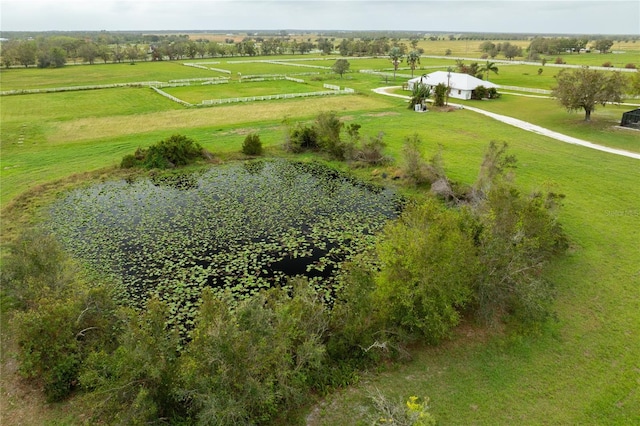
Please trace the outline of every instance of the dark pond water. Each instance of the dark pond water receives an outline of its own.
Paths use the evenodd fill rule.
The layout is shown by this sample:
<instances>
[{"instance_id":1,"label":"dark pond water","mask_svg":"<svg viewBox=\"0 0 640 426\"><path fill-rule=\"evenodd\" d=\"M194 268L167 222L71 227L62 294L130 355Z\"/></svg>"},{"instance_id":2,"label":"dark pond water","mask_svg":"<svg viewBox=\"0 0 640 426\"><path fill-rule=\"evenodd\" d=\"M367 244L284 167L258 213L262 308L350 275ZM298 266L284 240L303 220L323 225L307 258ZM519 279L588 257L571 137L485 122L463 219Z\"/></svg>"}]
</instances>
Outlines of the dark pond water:
<instances>
[{"instance_id":1,"label":"dark pond water","mask_svg":"<svg viewBox=\"0 0 640 426\"><path fill-rule=\"evenodd\" d=\"M320 165L281 161L258 162L217 166L200 173L133 181L111 181L71 192L51 208L51 229L74 256L98 271L116 278L122 285L127 298L135 303L142 303L154 293L184 309L190 310L203 286L229 290L239 296L252 293L262 288L284 284L289 276L303 274L315 280L318 286L329 286L338 264L372 243L374 234L380 230L388 219L396 217L400 208L399 199L393 191L360 183Z\"/></svg>"}]
</instances>

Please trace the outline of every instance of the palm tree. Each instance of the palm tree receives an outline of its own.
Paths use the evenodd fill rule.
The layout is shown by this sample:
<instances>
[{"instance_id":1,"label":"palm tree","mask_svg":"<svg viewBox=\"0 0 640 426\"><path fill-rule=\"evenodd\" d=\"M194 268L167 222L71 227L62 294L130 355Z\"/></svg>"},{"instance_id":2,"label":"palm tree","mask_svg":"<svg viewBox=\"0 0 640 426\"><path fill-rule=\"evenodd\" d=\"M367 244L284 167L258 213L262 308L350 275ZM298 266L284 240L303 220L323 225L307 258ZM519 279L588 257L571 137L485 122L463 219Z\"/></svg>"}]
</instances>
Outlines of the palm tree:
<instances>
[{"instance_id":1,"label":"palm tree","mask_svg":"<svg viewBox=\"0 0 640 426\"><path fill-rule=\"evenodd\" d=\"M420 64L420 53L414 50L407 55L406 61L407 63L410 67L412 72L411 77L413 78L414 71L416 67L417 64Z\"/></svg>"},{"instance_id":2,"label":"palm tree","mask_svg":"<svg viewBox=\"0 0 640 426\"><path fill-rule=\"evenodd\" d=\"M498 74L498 68L494 62L491 62L487 61L486 64L482 65L479 71L483 73L486 73L486 80L489 81L489 72L494 72L492 73Z\"/></svg>"},{"instance_id":3,"label":"palm tree","mask_svg":"<svg viewBox=\"0 0 640 426\"><path fill-rule=\"evenodd\" d=\"M397 68L402 61L403 57L403 55L399 47L394 47L392 48L391 48L388 55L394 67L394 80L395 80Z\"/></svg>"}]
</instances>

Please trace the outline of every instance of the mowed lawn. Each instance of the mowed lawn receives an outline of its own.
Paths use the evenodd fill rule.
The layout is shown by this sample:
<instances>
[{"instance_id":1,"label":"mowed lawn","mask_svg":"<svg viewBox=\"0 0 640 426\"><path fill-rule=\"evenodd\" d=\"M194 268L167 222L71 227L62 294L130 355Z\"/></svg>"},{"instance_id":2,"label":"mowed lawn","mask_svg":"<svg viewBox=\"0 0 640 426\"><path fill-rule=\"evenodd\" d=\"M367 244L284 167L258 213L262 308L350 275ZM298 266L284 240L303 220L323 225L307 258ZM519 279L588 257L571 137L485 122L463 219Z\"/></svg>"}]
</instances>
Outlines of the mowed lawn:
<instances>
[{"instance_id":1,"label":"mowed lawn","mask_svg":"<svg viewBox=\"0 0 640 426\"><path fill-rule=\"evenodd\" d=\"M553 263L544 275L557 285L557 320L548 324L539 334L529 335L507 330L489 330L465 322L453 340L437 347L412 347L412 362L389 367L379 374L362 374L359 384L329 395L313 417L313 424L356 424L370 408L367 395L375 388L391 398L405 400L411 395L431 397L431 410L441 424L640 424L640 266L640 196L640 161L562 143L520 130L466 110L417 114L407 109L404 100L385 97L363 90L375 87L381 79L353 74L353 81L363 94L327 98L272 101L197 109L187 109L153 93L150 89L113 89L97 91L2 97L1 204L4 210L12 199L38 184L49 183L76 173L116 167L122 156L178 132L192 137L221 158L239 154L245 134L256 131L260 134L270 155L279 155L283 138L282 119L310 121L321 111L336 110L346 123L360 123L364 137L383 131L387 154L400 162L403 138L417 132L423 140L423 153L429 158L440 146L449 178L471 184L477 175L483 152L491 140L507 142L518 159L517 184L523 191L550 190L567 195L559 215L572 243L568 253ZM505 95L499 102L482 102L479 107L528 115L535 124L563 120L564 129L581 129L580 117L565 112L551 101ZM613 146L629 146L633 143L608 126L602 126L600 137ZM149 63L150 70L166 78L175 70L189 67ZM365 178L371 175L370 168L356 171ZM191 68L186 79L200 74ZM552 108L553 118L544 114ZM76 67L64 68L75 74Z\"/></svg>"}]
</instances>

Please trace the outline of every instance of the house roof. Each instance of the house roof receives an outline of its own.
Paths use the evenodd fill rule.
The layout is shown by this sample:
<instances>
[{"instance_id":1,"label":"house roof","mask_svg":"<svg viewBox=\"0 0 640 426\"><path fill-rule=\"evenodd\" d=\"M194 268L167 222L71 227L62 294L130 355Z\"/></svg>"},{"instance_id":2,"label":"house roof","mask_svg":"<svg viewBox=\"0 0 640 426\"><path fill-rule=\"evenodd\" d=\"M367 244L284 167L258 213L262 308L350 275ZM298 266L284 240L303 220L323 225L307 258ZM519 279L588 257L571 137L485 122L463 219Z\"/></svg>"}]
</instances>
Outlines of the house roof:
<instances>
[{"instance_id":1,"label":"house roof","mask_svg":"<svg viewBox=\"0 0 640 426\"><path fill-rule=\"evenodd\" d=\"M481 80L468 74L442 71L438 71L411 79L409 82L416 83L421 81L431 86L435 86L441 83L448 85L453 89L462 90L473 90L479 86L483 86L486 88L498 88L499 86L489 81Z\"/></svg>"}]
</instances>

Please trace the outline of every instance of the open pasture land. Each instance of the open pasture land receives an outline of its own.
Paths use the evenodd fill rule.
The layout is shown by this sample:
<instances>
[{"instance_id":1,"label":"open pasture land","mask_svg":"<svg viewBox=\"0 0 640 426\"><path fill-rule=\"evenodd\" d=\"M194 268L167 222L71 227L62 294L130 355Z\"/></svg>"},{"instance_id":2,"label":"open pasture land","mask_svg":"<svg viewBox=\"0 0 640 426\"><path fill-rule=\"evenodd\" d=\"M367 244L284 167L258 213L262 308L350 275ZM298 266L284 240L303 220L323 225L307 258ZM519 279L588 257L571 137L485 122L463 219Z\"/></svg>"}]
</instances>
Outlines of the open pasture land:
<instances>
[{"instance_id":1,"label":"open pasture land","mask_svg":"<svg viewBox=\"0 0 640 426\"><path fill-rule=\"evenodd\" d=\"M221 159L238 158L244 137L249 132L258 132L269 155L283 155L280 148L283 140L282 120L311 121L320 111L336 111L345 123L360 123L365 137L384 132L385 152L396 161L385 170L390 176L400 161L404 137L416 133L424 140L421 148L427 159L441 149L448 178L468 185L475 181L485 148L491 140L507 142L518 161L516 182L523 192L550 190L567 195L559 215L571 242L570 252L552 263L544 276L557 285L557 319L534 336L484 329L472 324L463 324L454 340L437 347L413 347L413 362L391 367L379 375L364 374L359 384L329 396L313 417L313 424L355 424L370 407L367 395L375 388L391 398L405 401L411 395L430 397L433 415L443 424L640 424L639 372L640 342L640 251L636 242L640 239L640 201L637 196L640 179L638 161L563 143L512 127L466 110L420 114L408 110L404 100L376 95L368 90L380 85L380 77L350 73L342 85L359 88L362 94L218 106L209 108L185 108L145 88L115 89L2 97L1 186L4 231L7 219L20 214L12 200L36 186L62 180L73 174L101 170L108 175L124 156L177 132L193 138ZM8 80L13 88L57 87L71 84L100 84L106 81L163 80L212 76L209 71L169 62L114 65L69 66L59 70L2 70L3 91ZM505 113L517 111L518 118L575 132L591 141L591 135L610 145L632 150L633 138L604 125L598 130L583 128L579 114L567 114L555 101L506 95L496 102L477 102L472 105ZM50 407L37 422L46 423L62 416L71 424L66 405ZM395 184L369 168L359 168L352 173L390 185ZM612 119L620 110L608 107L597 109L592 122ZM35 190L22 199L40 205L40 194ZM128 75L126 69L146 69L154 75ZM278 64L266 69L280 73ZM258 83L246 83L246 87L260 88ZM14 407L24 407L22 401L14 400Z\"/></svg>"}]
</instances>

